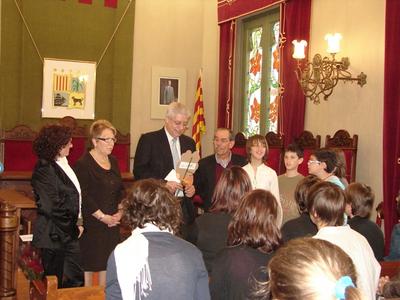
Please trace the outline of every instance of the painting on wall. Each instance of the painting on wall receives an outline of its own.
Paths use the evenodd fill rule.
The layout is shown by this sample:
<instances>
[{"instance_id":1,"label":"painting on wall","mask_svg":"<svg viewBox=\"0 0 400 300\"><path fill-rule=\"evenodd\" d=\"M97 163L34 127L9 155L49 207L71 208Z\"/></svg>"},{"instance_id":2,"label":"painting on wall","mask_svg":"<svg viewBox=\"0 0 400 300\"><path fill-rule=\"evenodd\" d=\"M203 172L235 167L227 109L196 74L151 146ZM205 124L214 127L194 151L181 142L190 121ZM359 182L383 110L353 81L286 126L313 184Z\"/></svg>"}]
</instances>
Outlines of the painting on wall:
<instances>
[{"instance_id":1,"label":"painting on wall","mask_svg":"<svg viewBox=\"0 0 400 300\"><path fill-rule=\"evenodd\" d=\"M151 119L164 119L167 107L170 103L174 101L178 101L185 104L186 86L186 69L176 68L152 67L152 90L151 113Z\"/></svg>"},{"instance_id":2,"label":"painting on wall","mask_svg":"<svg viewBox=\"0 0 400 300\"><path fill-rule=\"evenodd\" d=\"M94 119L95 92L96 70L96 62L90 62L74 61L66 60L52 59L44 58L43 83L42 114L42 118L61 118L65 116L71 116L77 119Z\"/></svg>"}]
</instances>

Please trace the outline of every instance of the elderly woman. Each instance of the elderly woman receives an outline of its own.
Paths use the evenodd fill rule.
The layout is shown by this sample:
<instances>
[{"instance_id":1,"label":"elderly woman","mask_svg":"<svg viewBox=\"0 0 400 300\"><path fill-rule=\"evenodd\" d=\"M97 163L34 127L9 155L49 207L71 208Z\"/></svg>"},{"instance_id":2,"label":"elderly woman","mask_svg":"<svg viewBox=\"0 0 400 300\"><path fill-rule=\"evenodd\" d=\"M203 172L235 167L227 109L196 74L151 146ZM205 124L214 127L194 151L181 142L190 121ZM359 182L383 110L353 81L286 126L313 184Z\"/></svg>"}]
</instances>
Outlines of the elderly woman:
<instances>
[{"instance_id":1,"label":"elderly woman","mask_svg":"<svg viewBox=\"0 0 400 300\"><path fill-rule=\"evenodd\" d=\"M154 179L138 180L122 203L123 221L133 229L132 234L129 238L115 248L108 261L107 272L106 299L173 299L177 300L200 299L210 299L208 284L208 275L199 250L191 244L174 235L178 230L182 220L182 214L178 200L168 191L164 184Z\"/></svg>"},{"instance_id":2,"label":"elderly woman","mask_svg":"<svg viewBox=\"0 0 400 300\"><path fill-rule=\"evenodd\" d=\"M81 189L78 179L68 163L67 157L72 146L70 128L58 125L44 126L33 144L34 151L39 158L33 171L31 184L33 188L37 206L37 219L34 226L33 245L41 250L41 254L45 275L57 275L59 287L75 287L83 285L83 273L80 263L80 254L78 238L83 230L80 217Z\"/></svg>"},{"instance_id":3,"label":"elderly woman","mask_svg":"<svg viewBox=\"0 0 400 300\"><path fill-rule=\"evenodd\" d=\"M195 243L201 251L208 271L211 275L213 261L217 253L224 248L227 244L228 225L239 204L240 199L251 190L251 182L245 171L240 167L234 166L224 170L215 188L212 200L212 205L210 211L197 218L195 222L194 237Z\"/></svg>"},{"instance_id":4,"label":"elderly woman","mask_svg":"<svg viewBox=\"0 0 400 300\"><path fill-rule=\"evenodd\" d=\"M252 191L243 198L229 225L228 232L228 247L219 253L214 261L213 270L210 281L210 288L212 299L248 299L251 295L251 287L258 281L263 281L267 280L266 273L261 269L266 266L276 250L281 244L281 236L278 224L279 204L273 195L268 191L258 189Z\"/></svg>"},{"instance_id":5,"label":"elderly woman","mask_svg":"<svg viewBox=\"0 0 400 300\"><path fill-rule=\"evenodd\" d=\"M93 123L90 128L90 133L92 148L79 159L74 167L82 188L82 207L83 219L85 230L80 241L82 256L83 267L85 272L85 286L92 286L92 272L99 272L99 285L105 285L105 275L106 265L108 257L120 240L119 227L120 214L118 212L118 206L121 200L123 188L122 181L116 158L111 155L116 139L116 130L111 123L105 120L98 120Z\"/></svg>"}]
</instances>

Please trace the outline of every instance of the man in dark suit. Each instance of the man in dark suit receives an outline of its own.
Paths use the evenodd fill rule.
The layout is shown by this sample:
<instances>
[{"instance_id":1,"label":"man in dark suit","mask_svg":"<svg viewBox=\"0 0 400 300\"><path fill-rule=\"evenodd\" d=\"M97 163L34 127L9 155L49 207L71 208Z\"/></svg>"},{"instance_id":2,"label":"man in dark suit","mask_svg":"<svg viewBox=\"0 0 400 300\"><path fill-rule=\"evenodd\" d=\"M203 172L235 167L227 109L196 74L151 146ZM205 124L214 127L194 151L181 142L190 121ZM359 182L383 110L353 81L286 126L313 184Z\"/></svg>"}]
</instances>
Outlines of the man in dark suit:
<instances>
[{"instance_id":1,"label":"man in dark suit","mask_svg":"<svg viewBox=\"0 0 400 300\"><path fill-rule=\"evenodd\" d=\"M184 153L188 150L195 151L195 143L193 139L183 134L187 127L190 116L190 114L186 107L180 102L172 102L167 109L164 127L159 130L143 134L140 138L135 153L133 174L136 180L148 178L165 179L169 172L176 167L177 160L179 160L182 153ZM182 201L182 206L186 224L194 220L194 208L190 198L194 195L195 189L193 184L188 184L183 187L182 184L174 181L166 181L166 186L172 194L176 194L180 197L186 196Z\"/></svg>"},{"instance_id":2,"label":"man in dark suit","mask_svg":"<svg viewBox=\"0 0 400 300\"><path fill-rule=\"evenodd\" d=\"M245 157L231 153L231 150L234 145L234 135L229 129L223 128L218 128L215 133L213 142L215 154L205 157L199 161L199 167L195 174L195 188L198 195L203 199L203 207L205 211L208 211L211 206L212 197L216 184L225 168L235 165L240 166L244 166L247 162Z\"/></svg>"}]
</instances>

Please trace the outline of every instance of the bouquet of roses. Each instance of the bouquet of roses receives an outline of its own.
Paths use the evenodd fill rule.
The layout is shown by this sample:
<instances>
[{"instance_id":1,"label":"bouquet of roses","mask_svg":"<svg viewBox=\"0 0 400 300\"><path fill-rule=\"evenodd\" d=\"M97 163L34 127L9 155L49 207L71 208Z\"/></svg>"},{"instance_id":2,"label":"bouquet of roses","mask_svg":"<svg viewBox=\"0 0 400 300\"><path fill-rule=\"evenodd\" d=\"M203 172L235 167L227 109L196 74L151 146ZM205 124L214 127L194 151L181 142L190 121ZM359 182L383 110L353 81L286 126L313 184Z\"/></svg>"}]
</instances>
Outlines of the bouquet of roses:
<instances>
[{"instance_id":1,"label":"bouquet of roses","mask_svg":"<svg viewBox=\"0 0 400 300\"><path fill-rule=\"evenodd\" d=\"M20 248L20 253L18 261L20 267L24 273L28 280L39 280L43 279L44 275L44 271L38 251L34 247L29 244L22 244Z\"/></svg>"}]
</instances>

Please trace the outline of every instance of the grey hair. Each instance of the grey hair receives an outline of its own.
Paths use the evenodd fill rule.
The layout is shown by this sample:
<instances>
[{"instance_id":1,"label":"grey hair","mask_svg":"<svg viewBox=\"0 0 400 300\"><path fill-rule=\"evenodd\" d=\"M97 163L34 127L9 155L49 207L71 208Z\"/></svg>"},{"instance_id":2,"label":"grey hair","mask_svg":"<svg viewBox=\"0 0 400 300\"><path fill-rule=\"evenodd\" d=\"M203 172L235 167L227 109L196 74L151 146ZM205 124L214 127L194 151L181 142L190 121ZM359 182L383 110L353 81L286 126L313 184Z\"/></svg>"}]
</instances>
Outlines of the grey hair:
<instances>
[{"instance_id":1,"label":"grey hair","mask_svg":"<svg viewBox=\"0 0 400 300\"><path fill-rule=\"evenodd\" d=\"M188 118L190 117L190 113L189 111L184 104L180 103L181 102L174 101L168 105L166 112L166 118L172 118L179 114L184 115Z\"/></svg>"},{"instance_id":2,"label":"grey hair","mask_svg":"<svg viewBox=\"0 0 400 300\"><path fill-rule=\"evenodd\" d=\"M215 132L220 131L228 131L229 133L229 139L230 141L234 141L235 140L235 136L232 130L228 128L222 127L220 127L216 129Z\"/></svg>"}]
</instances>

